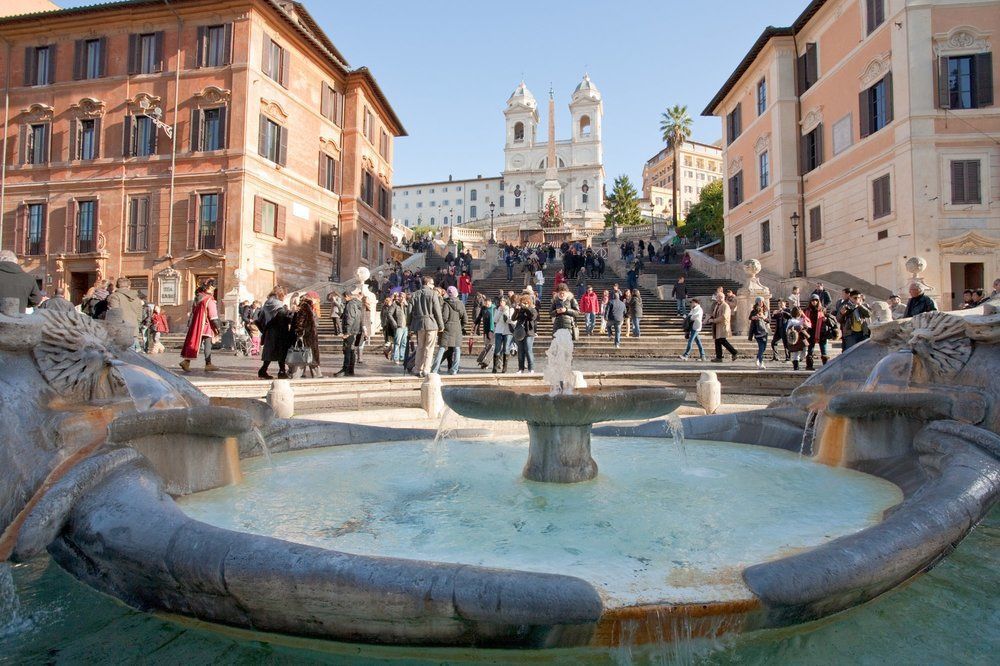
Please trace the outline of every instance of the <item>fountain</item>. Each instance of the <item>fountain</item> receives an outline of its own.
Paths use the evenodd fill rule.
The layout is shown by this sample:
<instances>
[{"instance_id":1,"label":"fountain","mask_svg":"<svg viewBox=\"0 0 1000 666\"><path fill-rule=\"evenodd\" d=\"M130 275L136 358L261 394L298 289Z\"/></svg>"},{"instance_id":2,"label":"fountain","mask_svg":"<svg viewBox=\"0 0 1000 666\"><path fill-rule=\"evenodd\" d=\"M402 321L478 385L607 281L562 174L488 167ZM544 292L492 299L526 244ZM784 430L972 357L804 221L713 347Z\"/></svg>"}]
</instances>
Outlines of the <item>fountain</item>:
<instances>
[{"instance_id":1,"label":"fountain","mask_svg":"<svg viewBox=\"0 0 1000 666\"><path fill-rule=\"evenodd\" d=\"M664 388L645 388L595 391L591 390L575 391L575 378L571 367L573 345L570 331L563 329L555 333L548 357L549 361L543 377L551 388L547 394L488 387L449 387L442 390L444 400L453 411L465 417L488 420L523 421L528 424L529 440L528 458L522 473L525 478L534 481L558 483L573 483L590 480L597 476L598 467L591 454L591 431L594 423L603 421L647 419L673 412L686 397L684 390Z\"/></svg>"}]
</instances>

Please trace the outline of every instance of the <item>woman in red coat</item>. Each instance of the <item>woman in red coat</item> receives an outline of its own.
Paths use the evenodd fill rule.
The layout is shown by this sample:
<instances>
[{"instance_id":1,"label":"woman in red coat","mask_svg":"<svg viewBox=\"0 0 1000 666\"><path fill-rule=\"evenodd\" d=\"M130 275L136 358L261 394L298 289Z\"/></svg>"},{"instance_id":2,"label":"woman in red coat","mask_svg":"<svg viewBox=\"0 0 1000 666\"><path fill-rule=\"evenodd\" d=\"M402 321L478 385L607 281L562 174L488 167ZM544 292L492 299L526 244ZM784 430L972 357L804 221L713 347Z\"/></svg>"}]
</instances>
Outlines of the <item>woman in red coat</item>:
<instances>
[{"instance_id":1,"label":"woman in red coat","mask_svg":"<svg viewBox=\"0 0 1000 666\"><path fill-rule=\"evenodd\" d=\"M458 285L459 297L463 305L465 307L472 292L472 280L467 270L459 276Z\"/></svg>"},{"instance_id":2,"label":"woman in red coat","mask_svg":"<svg viewBox=\"0 0 1000 666\"><path fill-rule=\"evenodd\" d=\"M213 340L219 333L220 328L216 302L214 298L215 286L210 284L200 286L196 292L188 330L182 350L182 359L180 366L184 372L189 372L191 359L196 359L200 348L205 355L205 371L213 371L219 368L211 363L212 346Z\"/></svg>"}]
</instances>

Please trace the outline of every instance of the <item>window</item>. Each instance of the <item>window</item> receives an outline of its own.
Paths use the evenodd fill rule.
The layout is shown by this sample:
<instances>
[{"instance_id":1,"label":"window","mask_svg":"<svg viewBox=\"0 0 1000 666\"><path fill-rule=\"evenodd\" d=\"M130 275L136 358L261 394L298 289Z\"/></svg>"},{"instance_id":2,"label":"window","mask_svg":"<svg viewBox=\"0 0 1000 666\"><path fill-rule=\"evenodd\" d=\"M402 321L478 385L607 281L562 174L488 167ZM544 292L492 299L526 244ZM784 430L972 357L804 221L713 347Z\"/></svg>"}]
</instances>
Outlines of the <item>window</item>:
<instances>
[{"instance_id":1,"label":"window","mask_svg":"<svg viewBox=\"0 0 1000 666\"><path fill-rule=\"evenodd\" d=\"M45 253L46 218L46 204L42 203L27 204L27 246L25 249L26 254L31 255L41 255Z\"/></svg>"},{"instance_id":2,"label":"window","mask_svg":"<svg viewBox=\"0 0 1000 666\"><path fill-rule=\"evenodd\" d=\"M477 199L477 191L476 189L472 189L471 191L470 189L469 197L470 201L476 201Z\"/></svg>"},{"instance_id":3,"label":"window","mask_svg":"<svg viewBox=\"0 0 1000 666\"><path fill-rule=\"evenodd\" d=\"M477 206L471 206L470 209L470 219L477 219Z\"/></svg>"},{"instance_id":4,"label":"window","mask_svg":"<svg viewBox=\"0 0 1000 666\"><path fill-rule=\"evenodd\" d=\"M981 204L980 167L980 160L954 160L950 162L951 180L951 204Z\"/></svg>"},{"instance_id":5,"label":"window","mask_svg":"<svg viewBox=\"0 0 1000 666\"><path fill-rule=\"evenodd\" d=\"M735 261L739 262L743 260L743 241L742 234L737 234L734 239L735 251Z\"/></svg>"},{"instance_id":6,"label":"window","mask_svg":"<svg viewBox=\"0 0 1000 666\"><path fill-rule=\"evenodd\" d=\"M129 212L126 243L126 252L143 252L148 250L148 235L150 215L150 197L132 197L129 202Z\"/></svg>"},{"instance_id":7,"label":"window","mask_svg":"<svg viewBox=\"0 0 1000 666\"><path fill-rule=\"evenodd\" d=\"M759 184L761 191L769 186L769 153L765 151L758 155L759 179Z\"/></svg>"},{"instance_id":8,"label":"window","mask_svg":"<svg viewBox=\"0 0 1000 666\"><path fill-rule=\"evenodd\" d=\"M374 115L369 108L365 108L363 119L363 133L370 144L375 145L374 135L375 129L375 122Z\"/></svg>"},{"instance_id":9,"label":"window","mask_svg":"<svg viewBox=\"0 0 1000 666\"><path fill-rule=\"evenodd\" d=\"M77 201L76 237L78 253L90 253L95 251L96 247L96 212L97 202L94 200Z\"/></svg>"},{"instance_id":10,"label":"window","mask_svg":"<svg viewBox=\"0 0 1000 666\"><path fill-rule=\"evenodd\" d=\"M807 173L815 169L822 164L823 160L822 133L823 125L820 124L801 138L801 164L802 174Z\"/></svg>"},{"instance_id":11,"label":"window","mask_svg":"<svg viewBox=\"0 0 1000 666\"><path fill-rule=\"evenodd\" d=\"M287 160L288 129L261 114L259 124L259 142L258 151L261 156L277 164L284 166Z\"/></svg>"},{"instance_id":12,"label":"window","mask_svg":"<svg viewBox=\"0 0 1000 666\"><path fill-rule=\"evenodd\" d=\"M389 137L387 132L383 129L380 133L379 149L379 153L383 158L388 159L389 155Z\"/></svg>"},{"instance_id":13,"label":"window","mask_svg":"<svg viewBox=\"0 0 1000 666\"><path fill-rule=\"evenodd\" d=\"M581 137L587 137L591 136L591 121L589 115L585 115L580 118L579 125L579 133Z\"/></svg>"},{"instance_id":14,"label":"window","mask_svg":"<svg viewBox=\"0 0 1000 666\"><path fill-rule=\"evenodd\" d=\"M230 64L231 56L232 24L204 26L198 28L198 67L216 67Z\"/></svg>"},{"instance_id":15,"label":"window","mask_svg":"<svg viewBox=\"0 0 1000 666\"><path fill-rule=\"evenodd\" d=\"M761 253L767 253L771 251L770 221L765 221L761 223Z\"/></svg>"},{"instance_id":16,"label":"window","mask_svg":"<svg viewBox=\"0 0 1000 666\"><path fill-rule=\"evenodd\" d=\"M263 36L262 57L262 72L285 88L289 87L290 71L290 56L289 52L272 39L266 32Z\"/></svg>"},{"instance_id":17,"label":"window","mask_svg":"<svg viewBox=\"0 0 1000 666\"><path fill-rule=\"evenodd\" d=\"M462 217L463 216L459 215L457 217L457 224L461 225L462 223Z\"/></svg>"},{"instance_id":18,"label":"window","mask_svg":"<svg viewBox=\"0 0 1000 666\"><path fill-rule=\"evenodd\" d=\"M809 225L809 239L811 243L819 240L822 238L822 223L821 210L819 206L817 206L810 209L808 213Z\"/></svg>"},{"instance_id":19,"label":"window","mask_svg":"<svg viewBox=\"0 0 1000 666\"><path fill-rule=\"evenodd\" d=\"M337 165L336 161L333 157L322 152L319 153L319 178L318 182L320 186L329 191L336 192L336 177Z\"/></svg>"},{"instance_id":20,"label":"window","mask_svg":"<svg viewBox=\"0 0 1000 666\"><path fill-rule=\"evenodd\" d=\"M363 171L362 175L361 190L360 194L362 201L371 207L374 207L374 199L375 195L374 190L374 175L367 171Z\"/></svg>"},{"instance_id":21,"label":"window","mask_svg":"<svg viewBox=\"0 0 1000 666\"><path fill-rule=\"evenodd\" d=\"M866 34L870 34L880 25L885 21L885 0L866 0Z\"/></svg>"},{"instance_id":22,"label":"window","mask_svg":"<svg viewBox=\"0 0 1000 666\"><path fill-rule=\"evenodd\" d=\"M766 87L766 79L762 78L757 84L756 90L757 96L757 109L758 115L762 115L766 109L767 102Z\"/></svg>"},{"instance_id":23,"label":"window","mask_svg":"<svg viewBox=\"0 0 1000 666\"><path fill-rule=\"evenodd\" d=\"M523 141L524 137L524 125L521 121L514 124L514 141L518 142Z\"/></svg>"},{"instance_id":24,"label":"window","mask_svg":"<svg viewBox=\"0 0 1000 666\"><path fill-rule=\"evenodd\" d=\"M226 149L226 107L192 110L191 129L191 151L210 151Z\"/></svg>"},{"instance_id":25,"label":"window","mask_svg":"<svg viewBox=\"0 0 1000 666\"><path fill-rule=\"evenodd\" d=\"M942 108L962 109L983 108L993 105L993 90L992 53L988 53L939 58L938 95L938 106Z\"/></svg>"},{"instance_id":26,"label":"window","mask_svg":"<svg viewBox=\"0 0 1000 666\"><path fill-rule=\"evenodd\" d=\"M369 252L370 238L370 234L364 230L362 233L362 245L361 249L362 259L367 260L369 259L370 251ZM433 226L434 222L432 217L431 223Z\"/></svg>"},{"instance_id":27,"label":"window","mask_svg":"<svg viewBox=\"0 0 1000 666\"><path fill-rule=\"evenodd\" d=\"M89 160L96 159L99 154L99 119L79 119L76 122L75 138L75 142L71 157L71 159L78 160Z\"/></svg>"},{"instance_id":28,"label":"window","mask_svg":"<svg viewBox=\"0 0 1000 666\"><path fill-rule=\"evenodd\" d=\"M160 72L163 68L163 32L130 34L128 72L130 74L148 74Z\"/></svg>"},{"instance_id":29,"label":"window","mask_svg":"<svg viewBox=\"0 0 1000 666\"><path fill-rule=\"evenodd\" d=\"M727 115L726 119L727 137L727 145L732 143L741 133L741 104L737 104L735 108Z\"/></svg>"},{"instance_id":30,"label":"window","mask_svg":"<svg viewBox=\"0 0 1000 666\"><path fill-rule=\"evenodd\" d=\"M213 249L219 247L220 238L218 237L220 218L220 195L216 193L200 194L198 234L198 249Z\"/></svg>"},{"instance_id":31,"label":"window","mask_svg":"<svg viewBox=\"0 0 1000 666\"><path fill-rule=\"evenodd\" d=\"M277 232L277 219L278 207L276 203L262 199L260 206L261 224L261 233L271 236L276 236Z\"/></svg>"},{"instance_id":32,"label":"window","mask_svg":"<svg viewBox=\"0 0 1000 666\"><path fill-rule=\"evenodd\" d=\"M384 263L384 259L385 253L384 254L385 247L383 242L378 242L378 258L377 262L379 266Z\"/></svg>"},{"instance_id":33,"label":"window","mask_svg":"<svg viewBox=\"0 0 1000 666\"><path fill-rule=\"evenodd\" d=\"M150 117L143 115L127 115L124 122L125 138L125 157L144 157L156 154L157 150L157 128Z\"/></svg>"},{"instance_id":34,"label":"window","mask_svg":"<svg viewBox=\"0 0 1000 666\"><path fill-rule=\"evenodd\" d=\"M891 214L890 181L890 176L887 174L872 181L873 211L873 218L876 219Z\"/></svg>"},{"instance_id":35,"label":"window","mask_svg":"<svg viewBox=\"0 0 1000 666\"><path fill-rule=\"evenodd\" d=\"M321 89L321 115L339 126L343 125L343 114L344 100L343 93L339 91L332 86L324 82Z\"/></svg>"},{"instance_id":36,"label":"window","mask_svg":"<svg viewBox=\"0 0 1000 666\"><path fill-rule=\"evenodd\" d=\"M690 166L692 165L692 161L690 156L684 156L683 162L684 166ZM739 107L739 105L736 106Z\"/></svg>"},{"instance_id":37,"label":"window","mask_svg":"<svg viewBox=\"0 0 1000 666\"><path fill-rule=\"evenodd\" d=\"M504 207L504 195L501 195L499 198L499 207L502 208Z\"/></svg>"},{"instance_id":38,"label":"window","mask_svg":"<svg viewBox=\"0 0 1000 666\"><path fill-rule=\"evenodd\" d=\"M729 178L729 208L731 209L741 204L743 199L743 175L741 171Z\"/></svg>"},{"instance_id":39,"label":"window","mask_svg":"<svg viewBox=\"0 0 1000 666\"><path fill-rule=\"evenodd\" d=\"M49 160L49 151L50 125L46 123L26 125L25 134L25 145L24 164L46 164Z\"/></svg>"},{"instance_id":40,"label":"window","mask_svg":"<svg viewBox=\"0 0 1000 666\"><path fill-rule=\"evenodd\" d=\"M384 187L380 185L379 187L378 206L378 212L381 217L385 219L390 219L390 213L389 204L391 200L390 192Z\"/></svg>"},{"instance_id":41,"label":"window","mask_svg":"<svg viewBox=\"0 0 1000 666\"><path fill-rule=\"evenodd\" d=\"M73 78L76 80L101 78L106 75L107 49L107 38L97 38L96 39L76 40L75 45Z\"/></svg>"},{"instance_id":42,"label":"window","mask_svg":"<svg viewBox=\"0 0 1000 666\"><path fill-rule=\"evenodd\" d=\"M862 139L880 130L892 121L893 117L892 88L892 78L890 72L885 77L869 88L860 93L860 118L861 124L860 133Z\"/></svg>"},{"instance_id":43,"label":"window","mask_svg":"<svg viewBox=\"0 0 1000 666\"><path fill-rule=\"evenodd\" d=\"M812 42L806 44L806 49L804 53L798 57L796 65L797 83L797 90L800 95L810 88L818 79L818 52L816 43Z\"/></svg>"},{"instance_id":44,"label":"window","mask_svg":"<svg viewBox=\"0 0 1000 666\"><path fill-rule=\"evenodd\" d=\"M37 47L27 47L25 53L24 86L39 86L54 83L56 45Z\"/></svg>"}]
</instances>

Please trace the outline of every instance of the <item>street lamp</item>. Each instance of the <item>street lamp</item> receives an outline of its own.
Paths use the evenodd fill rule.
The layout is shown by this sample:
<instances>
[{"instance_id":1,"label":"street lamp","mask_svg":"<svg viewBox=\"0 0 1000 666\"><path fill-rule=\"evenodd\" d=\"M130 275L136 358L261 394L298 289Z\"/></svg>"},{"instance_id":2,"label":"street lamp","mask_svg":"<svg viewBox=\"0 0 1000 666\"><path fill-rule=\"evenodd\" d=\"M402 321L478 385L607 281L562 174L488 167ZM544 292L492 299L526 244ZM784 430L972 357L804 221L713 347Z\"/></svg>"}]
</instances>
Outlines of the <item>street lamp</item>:
<instances>
[{"instance_id":1,"label":"street lamp","mask_svg":"<svg viewBox=\"0 0 1000 666\"><path fill-rule=\"evenodd\" d=\"M793 232L793 267L790 277L801 277L802 273L799 267L797 232L798 225L800 217L796 210L791 216L791 221Z\"/></svg>"},{"instance_id":2,"label":"street lamp","mask_svg":"<svg viewBox=\"0 0 1000 666\"><path fill-rule=\"evenodd\" d=\"M491 201L489 207L491 215L491 222L489 244L492 245L496 244L494 229L494 217L495 203Z\"/></svg>"}]
</instances>

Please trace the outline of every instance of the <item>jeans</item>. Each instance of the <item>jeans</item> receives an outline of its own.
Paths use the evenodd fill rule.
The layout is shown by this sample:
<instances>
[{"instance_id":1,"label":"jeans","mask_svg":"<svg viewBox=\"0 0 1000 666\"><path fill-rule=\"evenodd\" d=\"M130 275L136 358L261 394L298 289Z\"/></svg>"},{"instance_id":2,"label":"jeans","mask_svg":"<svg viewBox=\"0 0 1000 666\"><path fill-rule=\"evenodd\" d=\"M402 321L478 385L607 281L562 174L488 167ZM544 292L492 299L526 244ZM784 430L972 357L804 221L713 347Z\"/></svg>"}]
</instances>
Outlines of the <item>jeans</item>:
<instances>
[{"instance_id":1,"label":"jeans","mask_svg":"<svg viewBox=\"0 0 1000 666\"><path fill-rule=\"evenodd\" d=\"M465 293L461 293L459 297L463 305L463 306L467 306L467 302L469 298L469 294Z\"/></svg>"},{"instance_id":2,"label":"jeans","mask_svg":"<svg viewBox=\"0 0 1000 666\"><path fill-rule=\"evenodd\" d=\"M613 340L615 345L619 347L621 340L621 334L622 322L609 320L608 324L609 326L609 335Z\"/></svg>"},{"instance_id":3,"label":"jeans","mask_svg":"<svg viewBox=\"0 0 1000 666\"><path fill-rule=\"evenodd\" d=\"M680 298L676 298L676 304L679 317L685 317L687 313L686 299Z\"/></svg>"},{"instance_id":4,"label":"jeans","mask_svg":"<svg viewBox=\"0 0 1000 666\"><path fill-rule=\"evenodd\" d=\"M405 357L407 348L408 331L408 327L397 327L394 333L393 341L392 356L391 360L401 362L405 361Z\"/></svg>"},{"instance_id":5,"label":"jeans","mask_svg":"<svg viewBox=\"0 0 1000 666\"><path fill-rule=\"evenodd\" d=\"M808 357L811 358L813 357L813 352L818 343L820 351L821 357L828 357L827 346L827 340L822 340L818 342L810 342L808 346Z\"/></svg>"},{"instance_id":6,"label":"jeans","mask_svg":"<svg viewBox=\"0 0 1000 666\"><path fill-rule=\"evenodd\" d=\"M507 356L508 345L510 336L507 334L494 332L493 343L494 341L493 370L496 371L502 366L502 372L506 372Z\"/></svg>"},{"instance_id":7,"label":"jeans","mask_svg":"<svg viewBox=\"0 0 1000 666\"><path fill-rule=\"evenodd\" d=\"M767 343L768 341L767 337L754 337L758 347L756 359L759 363L763 363L765 351L767 347Z\"/></svg>"},{"instance_id":8,"label":"jeans","mask_svg":"<svg viewBox=\"0 0 1000 666\"><path fill-rule=\"evenodd\" d=\"M861 332L856 333L852 332L844 335L842 339L842 350L846 351L855 345L865 340L865 336ZM822 354L822 347L821 352Z\"/></svg>"},{"instance_id":9,"label":"jeans","mask_svg":"<svg viewBox=\"0 0 1000 666\"><path fill-rule=\"evenodd\" d=\"M518 367L519 371L533 371L534 365L534 359L533 346L534 336L527 336L517 343L518 351Z\"/></svg>"},{"instance_id":10,"label":"jeans","mask_svg":"<svg viewBox=\"0 0 1000 666\"><path fill-rule=\"evenodd\" d=\"M538 300L541 301L542 299L543 284L538 284L534 286L534 288L536 292Z\"/></svg>"},{"instance_id":11,"label":"jeans","mask_svg":"<svg viewBox=\"0 0 1000 666\"><path fill-rule=\"evenodd\" d=\"M637 338L640 337L640 324L641 318L632 316L631 318L632 326L632 335Z\"/></svg>"},{"instance_id":12,"label":"jeans","mask_svg":"<svg viewBox=\"0 0 1000 666\"><path fill-rule=\"evenodd\" d=\"M513 264L507 264L507 281L509 282L513 280Z\"/></svg>"},{"instance_id":13,"label":"jeans","mask_svg":"<svg viewBox=\"0 0 1000 666\"><path fill-rule=\"evenodd\" d=\"M457 375L459 370L461 354L461 349L459 345L455 347L438 347L437 353L431 373L440 373L440 368L447 350L451 349L452 355L449 365L450 369L448 374Z\"/></svg>"},{"instance_id":14,"label":"jeans","mask_svg":"<svg viewBox=\"0 0 1000 666\"><path fill-rule=\"evenodd\" d=\"M700 358L704 359L705 355L704 348L700 339L700 331L691 331L683 356L688 356L691 350L692 344L696 344L699 352Z\"/></svg>"},{"instance_id":15,"label":"jeans","mask_svg":"<svg viewBox=\"0 0 1000 666\"><path fill-rule=\"evenodd\" d=\"M585 330L588 335L592 334L596 324L596 313L585 313Z\"/></svg>"}]
</instances>

